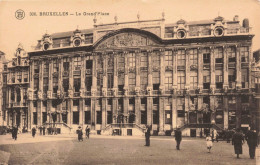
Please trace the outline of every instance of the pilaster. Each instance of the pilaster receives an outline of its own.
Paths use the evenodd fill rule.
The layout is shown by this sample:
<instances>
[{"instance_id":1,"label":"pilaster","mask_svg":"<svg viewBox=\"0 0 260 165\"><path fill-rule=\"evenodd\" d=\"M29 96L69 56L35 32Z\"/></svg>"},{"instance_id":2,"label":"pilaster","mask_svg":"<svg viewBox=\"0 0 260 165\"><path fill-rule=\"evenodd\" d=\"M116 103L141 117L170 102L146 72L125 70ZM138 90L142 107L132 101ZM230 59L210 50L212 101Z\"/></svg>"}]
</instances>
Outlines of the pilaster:
<instances>
[{"instance_id":1,"label":"pilaster","mask_svg":"<svg viewBox=\"0 0 260 165\"><path fill-rule=\"evenodd\" d=\"M241 89L242 88L241 79L241 61L240 50L240 46L238 45L236 45L236 87L237 89Z\"/></svg>"},{"instance_id":2,"label":"pilaster","mask_svg":"<svg viewBox=\"0 0 260 165\"><path fill-rule=\"evenodd\" d=\"M185 77L185 83L186 81L185 85L185 89L189 89L190 85L190 50L189 49L185 49L185 72L186 70Z\"/></svg>"},{"instance_id":3,"label":"pilaster","mask_svg":"<svg viewBox=\"0 0 260 165\"><path fill-rule=\"evenodd\" d=\"M203 57L201 56L203 56L202 52L202 48L198 48L198 88L201 89L203 88Z\"/></svg>"},{"instance_id":4,"label":"pilaster","mask_svg":"<svg viewBox=\"0 0 260 165\"><path fill-rule=\"evenodd\" d=\"M225 96L223 98L223 110L224 120L223 118L224 122L224 129L228 129L228 98L229 97Z\"/></svg>"},{"instance_id":5,"label":"pilaster","mask_svg":"<svg viewBox=\"0 0 260 165\"><path fill-rule=\"evenodd\" d=\"M118 112L117 111L118 107L117 103L118 105L118 99L114 97L112 99L112 105L113 103L112 108L113 122L113 123L117 123L117 122L116 118L115 118Z\"/></svg>"},{"instance_id":6,"label":"pilaster","mask_svg":"<svg viewBox=\"0 0 260 165\"><path fill-rule=\"evenodd\" d=\"M124 97L123 102L123 107L124 115L127 115L128 113L129 102L129 98L128 97ZM127 122L125 118L124 120L126 122Z\"/></svg>"},{"instance_id":7,"label":"pilaster","mask_svg":"<svg viewBox=\"0 0 260 165\"><path fill-rule=\"evenodd\" d=\"M216 85L215 80L215 58L214 51L214 47L211 47L210 50L211 54L210 52L210 88L213 90L215 90L215 85L216 87L215 83Z\"/></svg>"},{"instance_id":8,"label":"pilaster","mask_svg":"<svg viewBox=\"0 0 260 165\"><path fill-rule=\"evenodd\" d=\"M228 87L228 59L227 46L223 46L223 79L224 77L223 89L227 89Z\"/></svg>"},{"instance_id":9,"label":"pilaster","mask_svg":"<svg viewBox=\"0 0 260 165\"><path fill-rule=\"evenodd\" d=\"M106 110L107 106L107 98L102 98L102 110L101 108L102 112L102 125L101 129L104 129L106 127L107 119L107 114Z\"/></svg>"},{"instance_id":10,"label":"pilaster","mask_svg":"<svg viewBox=\"0 0 260 165\"><path fill-rule=\"evenodd\" d=\"M141 101L140 97L135 97L135 123L139 125L140 123L140 113Z\"/></svg>"},{"instance_id":11,"label":"pilaster","mask_svg":"<svg viewBox=\"0 0 260 165\"><path fill-rule=\"evenodd\" d=\"M162 97L160 97L159 102L159 131L158 135L165 135L164 128L164 98Z\"/></svg>"},{"instance_id":12,"label":"pilaster","mask_svg":"<svg viewBox=\"0 0 260 165\"><path fill-rule=\"evenodd\" d=\"M160 53L160 88L159 86L161 93L162 94L163 94L165 89L164 90L165 86L164 85L165 73L164 58L165 50L162 50Z\"/></svg>"},{"instance_id":13,"label":"pilaster","mask_svg":"<svg viewBox=\"0 0 260 165\"><path fill-rule=\"evenodd\" d=\"M172 98L172 129L173 129L177 128L177 98L178 97L174 96Z\"/></svg>"},{"instance_id":14,"label":"pilaster","mask_svg":"<svg viewBox=\"0 0 260 165\"><path fill-rule=\"evenodd\" d=\"M152 114L153 102L153 98L151 97L147 97L147 124L148 126L152 125L152 116L153 112Z\"/></svg>"}]
</instances>

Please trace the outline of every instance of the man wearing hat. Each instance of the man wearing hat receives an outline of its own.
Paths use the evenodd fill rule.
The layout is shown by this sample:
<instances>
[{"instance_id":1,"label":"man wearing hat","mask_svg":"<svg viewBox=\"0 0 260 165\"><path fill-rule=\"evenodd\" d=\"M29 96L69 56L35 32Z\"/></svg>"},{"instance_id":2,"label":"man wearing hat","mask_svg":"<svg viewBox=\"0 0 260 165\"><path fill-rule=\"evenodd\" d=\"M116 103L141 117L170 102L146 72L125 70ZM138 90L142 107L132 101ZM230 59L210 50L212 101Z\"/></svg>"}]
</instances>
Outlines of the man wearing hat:
<instances>
[{"instance_id":1,"label":"man wearing hat","mask_svg":"<svg viewBox=\"0 0 260 165\"><path fill-rule=\"evenodd\" d=\"M175 130L175 134L176 148L178 150L180 150L180 145L182 138L182 133L179 127Z\"/></svg>"},{"instance_id":2,"label":"man wearing hat","mask_svg":"<svg viewBox=\"0 0 260 165\"><path fill-rule=\"evenodd\" d=\"M83 138L82 135L83 137L83 132L82 131L81 126L79 126L77 131L78 137L78 141L82 140L83 142Z\"/></svg>"},{"instance_id":3,"label":"man wearing hat","mask_svg":"<svg viewBox=\"0 0 260 165\"><path fill-rule=\"evenodd\" d=\"M234 134L232 138L232 145L234 145L235 154L237 155L237 158L239 158L239 154L242 154L242 146L244 139L243 135L240 131L240 128L237 128L235 133Z\"/></svg>"},{"instance_id":4,"label":"man wearing hat","mask_svg":"<svg viewBox=\"0 0 260 165\"><path fill-rule=\"evenodd\" d=\"M255 157L255 152L257 145L257 135L255 130L251 128L247 133L246 136L247 143L249 148L249 154L251 159L254 159Z\"/></svg>"}]
</instances>

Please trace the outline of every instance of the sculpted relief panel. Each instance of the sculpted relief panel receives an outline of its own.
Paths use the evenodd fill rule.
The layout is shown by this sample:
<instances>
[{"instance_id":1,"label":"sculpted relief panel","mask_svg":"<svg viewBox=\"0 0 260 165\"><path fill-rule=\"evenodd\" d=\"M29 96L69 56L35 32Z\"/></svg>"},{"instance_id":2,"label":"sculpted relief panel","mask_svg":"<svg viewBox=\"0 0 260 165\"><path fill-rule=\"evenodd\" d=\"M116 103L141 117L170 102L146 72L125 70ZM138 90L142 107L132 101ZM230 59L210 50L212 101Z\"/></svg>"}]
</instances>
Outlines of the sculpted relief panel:
<instances>
[{"instance_id":1,"label":"sculpted relief panel","mask_svg":"<svg viewBox=\"0 0 260 165\"><path fill-rule=\"evenodd\" d=\"M154 41L153 41L147 37L143 36L139 34L131 33L121 33L107 39L100 44L98 45L96 49L103 49L112 48L129 47L135 47L151 45L155 45Z\"/></svg>"}]
</instances>

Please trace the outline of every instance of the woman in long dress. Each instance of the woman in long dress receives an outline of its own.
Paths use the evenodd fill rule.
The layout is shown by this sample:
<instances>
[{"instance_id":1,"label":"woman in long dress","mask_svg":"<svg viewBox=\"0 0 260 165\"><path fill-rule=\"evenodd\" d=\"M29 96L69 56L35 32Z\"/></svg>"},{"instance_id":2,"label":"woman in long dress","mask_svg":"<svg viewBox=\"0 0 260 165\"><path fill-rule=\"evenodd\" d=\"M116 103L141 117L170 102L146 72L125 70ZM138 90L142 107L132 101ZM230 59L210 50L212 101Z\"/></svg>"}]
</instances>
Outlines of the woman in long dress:
<instances>
[{"instance_id":1,"label":"woman in long dress","mask_svg":"<svg viewBox=\"0 0 260 165\"><path fill-rule=\"evenodd\" d=\"M210 135L207 135L206 139L206 143L208 151L209 153L213 145L212 141L212 137L211 139Z\"/></svg>"}]
</instances>

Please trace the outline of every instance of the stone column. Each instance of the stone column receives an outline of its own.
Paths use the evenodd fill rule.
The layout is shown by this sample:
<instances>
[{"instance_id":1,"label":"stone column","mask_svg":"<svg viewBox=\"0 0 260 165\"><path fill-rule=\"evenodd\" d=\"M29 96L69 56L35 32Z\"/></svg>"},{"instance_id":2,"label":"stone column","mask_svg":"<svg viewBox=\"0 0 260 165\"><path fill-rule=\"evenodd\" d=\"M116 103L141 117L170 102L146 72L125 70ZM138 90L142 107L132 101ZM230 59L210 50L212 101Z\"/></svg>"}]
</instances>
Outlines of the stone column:
<instances>
[{"instance_id":1,"label":"stone column","mask_svg":"<svg viewBox=\"0 0 260 165\"><path fill-rule=\"evenodd\" d=\"M236 87L237 89L241 89L242 88L241 79L241 60L240 51L240 47L236 45Z\"/></svg>"},{"instance_id":2,"label":"stone column","mask_svg":"<svg viewBox=\"0 0 260 165\"><path fill-rule=\"evenodd\" d=\"M159 100L159 131L158 135L165 135L164 128L164 100L165 98L164 97L160 97Z\"/></svg>"},{"instance_id":3,"label":"stone column","mask_svg":"<svg viewBox=\"0 0 260 165\"><path fill-rule=\"evenodd\" d=\"M28 117L28 130L31 130L32 129L33 121L33 107L34 109L33 105L33 101L29 101Z\"/></svg>"},{"instance_id":4,"label":"stone column","mask_svg":"<svg viewBox=\"0 0 260 165\"><path fill-rule=\"evenodd\" d=\"M37 108L37 124L38 126L42 125L42 101L43 85L43 67L44 63L41 59L41 61L39 61L39 89L38 93Z\"/></svg>"},{"instance_id":5,"label":"stone column","mask_svg":"<svg viewBox=\"0 0 260 165\"><path fill-rule=\"evenodd\" d=\"M107 110L106 112L107 106L107 98L102 98L102 110L101 108L102 112L102 124L101 129L104 129L106 127L107 119Z\"/></svg>"},{"instance_id":6,"label":"stone column","mask_svg":"<svg viewBox=\"0 0 260 165\"><path fill-rule=\"evenodd\" d=\"M112 105L113 103L112 108L113 122L113 123L117 123L117 122L116 118L113 117L116 117L118 108L118 99L114 97L113 96L112 102L113 100Z\"/></svg>"},{"instance_id":7,"label":"stone column","mask_svg":"<svg viewBox=\"0 0 260 165\"><path fill-rule=\"evenodd\" d=\"M198 110L201 110L203 105L203 97L202 96L198 96ZM198 122L196 123L200 123L199 118L201 118L201 120L203 119L203 113L202 112L198 113L198 117L197 115L198 119ZM201 121L201 122L202 123L204 122Z\"/></svg>"},{"instance_id":8,"label":"stone column","mask_svg":"<svg viewBox=\"0 0 260 165\"><path fill-rule=\"evenodd\" d=\"M148 126L152 125L152 121L153 109L153 98L151 97L147 97L147 125L150 125Z\"/></svg>"},{"instance_id":9,"label":"stone column","mask_svg":"<svg viewBox=\"0 0 260 165\"><path fill-rule=\"evenodd\" d=\"M241 126L241 105L242 107L241 100L241 96L236 96L237 101L236 99L237 103L236 101L236 128L240 128Z\"/></svg>"},{"instance_id":10,"label":"stone column","mask_svg":"<svg viewBox=\"0 0 260 165\"><path fill-rule=\"evenodd\" d=\"M224 129L228 129L228 98L229 97L225 96L223 98L223 115L224 125Z\"/></svg>"},{"instance_id":11,"label":"stone column","mask_svg":"<svg viewBox=\"0 0 260 165\"><path fill-rule=\"evenodd\" d=\"M223 79L224 77L223 89L228 89L228 58L227 47L225 46L223 46L223 62L224 60L223 65Z\"/></svg>"},{"instance_id":12,"label":"stone column","mask_svg":"<svg viewBox=\"0 0 260 165\"><path fill-rule=\"evenodd\" d=\"M42 101L41 100L37 100L37 126L41 126L42 124Z\"/></svg>"},{"instance_id":13,"label":"stone column","mask_svg":"<svg viewBox=\"0 0 260 165\"><path fill-rule=\"evenodd\" d=\"M152 74L152 68L153 70L152 65L153 65L152 62L152 55L155 53L153 52L148 52L148 84L147 88L149 92L149 90L152 91L153 87L153 82L152 79L153 81Z\"/></svg>"},{"instance_id":14,"label":"stone column","mask_svg":"<svg viewBox=\"0 0 260 165\"><path fill-rule=\"evenodd\" d=\"M185 89L188 90L189 90L190 86L190 49L186 49L185 52L185 57L186 55L185 62L185 70L186 72L185 75L186 73L185 78Z\"/></svg>"},{"instance_id":15,"label":"stone column","mask_svg":"<svg viewBox=\"0 0 260 165\"><path fill-rule=\"evenodd\" d=\"M140 74L140 64L141 52L139 51L135 51L135 56L136 60L135 58L136 65L135 63L136 67L136 73L135 71L136 75L136 84L135 91L138 91L139 93L140 89L140 81L141 83L140 77L141 79Z\"/></svg>"},{"instance_id":16,"label":"stone column","mask_svg":"<svg viewBox=\"0 0 260 165\"><path fill-rule=\"evenodd\" d=\"M129 99L128 97L124 97L123 102L123 107L124 115L127 115L128 113ZM128 120L124 119L124 122L127 123L127 121Z\"/></svg>"},{"instance_id":17,"label":"stone column","mask_svg":"<svg viewBox=\"0 0 260 165\"><path fill-rule=\"evenodd\" d=\"M214 51L214 47L211 47L210 50L211 51L210 58L210 88L213 92L215 89L216 84L215 81L215 58Z\"/></svg>"},{"instance_id":18,"label":"stone column","mask_svg":"<svg viewBox=\"0 0 260 165\"><path fill-rule=\"evenodd\" d=\"M72 99L68 99L68 110L67 119L67 123L71 128L73 121L72 122L73 113L73 100Z\"/></svg>"},{"instance_id":19,"label":"stone column","mask_svg":"<svg viewBox=\"0 0 260 165\"><path fill-rule=\"evenodd\" d=\"M203 88L203 59L202 55L203 57L202 52L202 48L198 48L198 88L202 90Z\"/></svg>"},{"instance_id":20,"label":"stone column","mask_svg":"<svg viewBox=\"0 0 260 165\"><path fill-rule=\"evenodd\" d=\"M173 50L173 89L177 89L177 54L176 50Z\"/></svg>"},{"instance_id":21,"label":"stone column","mask_svg":"<svg viewBox=\"0 0 260 165\"><path fill-rule=\"evenodd\" d=\"M185 116L184 121L185 119L185 124L189 124L189 95L186 95L185 98Z\"/></svg>"},{"instance_id":22,"label":"stone column","mask_svg":"<svg viewBox=\"0 0 260 165\"><path fill-rule=\"evenodd\" d=\"M91 98L91 129L94 130L95 130L96 122L96 107L95 109L96 103L96 98Z\"/></svg>"},{"instance_id":23,"label":"stone column","mask_svg":"<svg viewBox=\"0 0 260 165\"><path fill-rule=\"evenodd\" d=\"M141 118L140 114L141 100L141 98L137 96L136 98L135 96L135 123L139 125L141 123L140 120L140 116Z\"/></svg>"},{"instance_id":24,"label":"stone column","mask_svg":"<svg viewBox=\"0 0 260 165\"><path fill-rule=\"evenodd\" d=\"M173 96L172 101L172 129L176 129L177 127L177 116L178 118L177 113L177 97L175 96ZM174 133L173 131L172 133Z\"/></svg>"},{"instance_id":25,"label":"stone column","mask_svg":"<svg viewBox=\"0 0 260 165\"><path fill-rule=\"evenodd\" d=\"M214 119L215 122L215 113L213 113L217 110L215 108L216 102L215 104L216 99L215 101L215 96L210 96L210 109L214 111L211 113L211 123Z\"/></svg>"},{"instance_id":26,"label":"stone column","mask_svg":"<svg viewBox=\"0 0 260 165\"><path fill-rule=\"evenodd\" d=\"M164 60L165 50L161 50L160 55L160 88L159 86L161 93L162 94L163 94L165 89L164 83L165 75L165 71Z\"/></svg>"},{"instance_id":27,"label":"stone column","mask_svg":"<svg viewBox=\"0 0 260 165\"><path fill-rule=\"evenodd\" d=\"M113 79L114 77L113 84L114 96L117 96L118 95L117 90L118 92L118 70L117 72L118 65L117 67L118 63L117 65L118 61L118 55L116 54L114 54L114 59L113 64L114 62Z\"/></svg>"},{"instance_id":28,"label":"stone column","mask_svg":"<svg viewBox=\"0 0 260 165\"><path fill-rule=\"evenodd\" d=\"M84 115L84 100L85 99L81 98L79 100L79 126L80 124L83 128L84 122L83 123L84 119L84 117L83 119Z\"/></svg>"},{"instance_id":29,"label":"stone column","mask_svg":"<svg viewBox=\"0 0 260 165\"><path fill-rule=\"evenodd\" d=\"M70 68L69 73L69 88L68 92L69 94L69 98L73 98L74 89L73 74L74 66L73 68L74 64L73 65L74 62L73 57L71 57L70 60L70 65L69 70Z\"/></svg>"},{"instance_id":30,"label":"stone column","mask_svg":"<svg viewBox=\"0 0 260 165\"><path fill-rule=\"evenodd\" d=\"M124 92L125 90L124 95L128 95L127 90L128 92L129 87L128 86L128 71L129 67L128 60L127 54L128 56L128 52L124 52L125 62L125 70L124 85Z\"/></svg>"}]
</instances>

